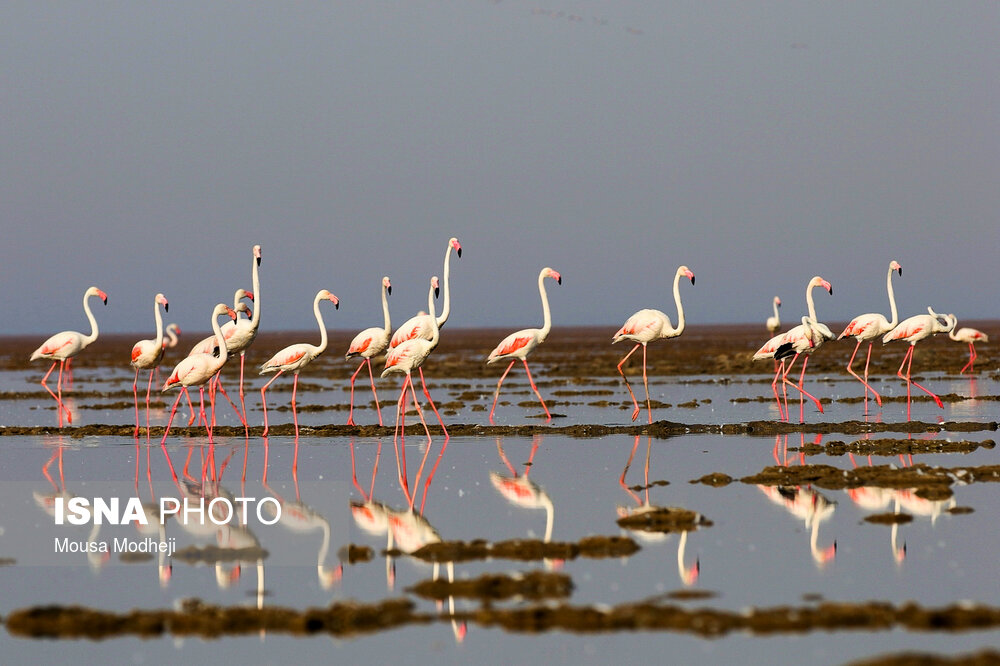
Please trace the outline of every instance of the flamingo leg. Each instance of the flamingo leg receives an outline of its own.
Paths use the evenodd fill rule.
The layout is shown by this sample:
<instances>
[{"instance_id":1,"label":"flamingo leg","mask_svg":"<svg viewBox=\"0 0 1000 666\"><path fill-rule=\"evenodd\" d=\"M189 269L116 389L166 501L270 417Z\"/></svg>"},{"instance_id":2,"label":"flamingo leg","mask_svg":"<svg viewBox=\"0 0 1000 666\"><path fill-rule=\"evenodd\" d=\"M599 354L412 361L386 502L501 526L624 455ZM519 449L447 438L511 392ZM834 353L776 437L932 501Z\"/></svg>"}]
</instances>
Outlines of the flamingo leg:
<instances>
[{"instance_id":1,"label":"flamingo leg","mask_svg":"<svg viewBox=\"0 0 1000 666\"><path fill-rule=\"evenodd\" d=\"M973 374L974 370L974 362L977 357L974 346L974 342L969 342L969 349L970 357L968 362L964 365L960 371L960 374L964 374L968 368L970 374Z\"/></svg>"},{"instance_id":2,"label":"flamingo leg","mask_svg":"<svg viewBox=\"0 0 1000 666\"><path fill-rule=\"evenodd\" d=\"M859 339L847 367L848 372L865 386L865 402L867 411L868 394L869 390L872 392L878 405L881 406L881 397L870 385L867 380L872 346L870 341L866 360L864 378L860 376L853 370L852 366L857 353L863 341Z\"/></svg>"},{"instance_id":3,"label":"flamingo leg","mask_svg":"<svg viewBox=\"0 0 1000 666\"><path fill-rule=\"evenodd\" d=\"M291 403L293 414L293 419L295 430L295 438L297 443L299 436L299 427L297 419L297 409L296 400L297 390L298 372L295 372L293 376L293 390L291 399ZM297 447L296 449L296 455L297 453Z\"/></svg>"},{"instance_id":4,"label":"flamingo leg","mask_svg":"<svg viewBox=\"0 0 1000 666\"><path fill-rule=\"evenodd\" d=\"M407 380L410 386L410 390L416 410L424 427L427 438L427 442L422 460L414 479L414 490L416 490L428 456L431 449L432 439L427 425L425 421L418 401L416 395L415 387L413 385L411 376L407 374ZM410 499L410 508L412 511L416 493L414 492ZM426 497L426 491L424 496Z\"/></svg>"},{"instance_id":5,"label":"flamingo leg","mask_svg":"<svg viewBox=\"0 0 1000 666\"><path fill-rule=\"evenodd\" d=\"M410 498L407 476L405 454L405 436L400 445L398 442L398 434L402 420L402 428L405 432L405 413L404 404L407 388L408 388L406 379L404 378L399 400L397 401L396 420L396 426L394 429L394 446L396 455L398 478L408 502Z\"/></svg>"},{"instance_id":6,"label":"flamingo leg","mask_svg":"<svg viewBox=\"0 0 1000 666\"><path fill-rule=\"evenodd\" d=\"M800 380L798 385L786 379L795 362L800 354L796 354L792 361L784 372L782 379L783 383L796 389L800 392L800 423L804 418L804 398L807 397L813 401L820 413L824 412L822 405L816 397L804 390L803 383L806 366L808 359L808 355L805 356L802 370L800 376ZM788 413L787 402L786 404L786 414Z\"/></svg>"},{"instance_id":7,"label":"flamingo leg","mask_svg":"<svg viewBox=\"0 0 1000 666\"><path fill-rule=\"evenodd\" d=\"M529 382L536 395L539 399L547 417L546 421L549 422L552 418L546 405L532 378L526 359L522 359L525 368L529 379Z\"/></svg>"},{"instance_id":8,"label":"flamingo leg","mask_svg":"<svg viewBox=\"0 0 1000 666\"><path fill-rule=\"evenodd\" d=\"M873 343L869 341L869 346L866 359L864 379L866 387L871 390L875 397L878 406L881 407L881 397L868 382L870 359ZM866 394L866 404L867 402L867 392Z\"/></svg>"},{"instance_id":9,"label":"flamingo leg","mask_svg":"<svg viewBox=\"0 0 1000 666\"><path fill-rule=\"evenodd\" d=\"M923 391L933 398L936 404L939 408L943 408L943 404L938 396L918 383L910 379L912 362L914 354L915 345L911 345L909 357L909 363L907 367L907 378L908 384L911 384ZM908 406L909 404L909 394L908 396Z\"/></svg>"},{"instance_id":10,"label":"flamingo leg","mask_svg":"<svg viewBox=\"0 0 1000 666\"><path fill-rule=\"evenodd\" d=\"M646 396L648 418L648 422L652 425L651 406L648 384L647 373L647 346L643 344L643 379Z\"/></svg>"},{"instance_id":11,"label":"flamingo leg","mask_svg":"<svg viewBox=\"0 0 1000 666\"><path fill-rule=\"evenodd\" d=\"M214 401L211 400L211 396L210 394L211 412L213 419L211 423L205 415L204 399L205 387L201 386L199 390L200 396L200 415L205 416L204 420L209 444L213 443L212 432L212 428L214 427Z\"/></svg>"},{"instance_id":12,"label":"flamingo leg","mask_svg":"<svg viewBox=\"0 0 1000 666\"><path fill-rule=\"evenodd\" d=\"M194 407L189 394L185 391L183 391L187 398L188 403L190 416L187 425L190 427L195 421L197 417Z\"/></svg>"},{"instance_id":13,"label":"flamingo leg","mask_svg":"<svg viewBox=\"0 0 1000 666\"><path fill-rule=\"evenodd\" d=\"M637 400L631 388L629 380L622 370L622 366L635 351L640 347L642 343L636 343L632 350L626 354L617 366L618 371L623 378L627 389L633 402L634 408L631 418L632 422L636 420L639 414L640 410Z\"/></svg>"},{"instance_id":14,"label":"flamingo leg","mask_svg":"<svg viewBox=\"0 0 1000 666\"><path fill-rule=\"evenodd\" d=\"M137 384L139 372L139 368L136 368L132 388L133 388L135 419L135 427L133 437L137 439L138 437L140 425L139 422L138 403L137 390Z\"/></svg>"},{"instance_id":15,"label":"flamingo leg","mask_svg":"<svg viewBox=\"0 0 1000 666\"><path fill-rule=\"evenodd\" d=\"M779 411L780 421L786 421L785 413L782 408L781 398L778 393L777 388L778 380L784 369L784 360L782 359L779 366L779 361L775 360L775 373L774 378L771 384L772 390L774 394Z\"/></svg>"},{"instance_id":16,"label":"flamingo leg","mask_svg":"<svg viewBox=\"0 0 1000 666\"><path fill-rule=\"evenodd\" d=\"M372 368L371 360L367 358L367 362L370 378L373 394L376 405L376 410L378 417L379 421L379 425L382 426L383 424L380 405L378 399Z\"/></svg>"},{"instance_id":17,"label":"flamingo leg","mask_svg":"<svg viewBox=\"0 0 1000 666\"><path fill-rule=\"evenodd\" d=\"M173 418L182 395L186 390L186 388L182 387L182 391L178 395L173 405L164 433L163 438L161 441L161 446L165 444L172 422Z\"/></svg>"},{"instance_id":18,"label":"flamingo leg","mask_svg":"<svg viewBox=\"0 0 1000 666\"><path fill-rule=\"evenodd\" d=\"M279 370L272 379L267 382L261 389L261 396L264 413L264 425L263 436L266 437L269 431L269 427L267 414L266 399L265 393L268 388L283 372L283 370Z\"/></svg>"},{"instance_id":19,"label":"flamingo leg","mask_svg":"<svg viewBox=\"0 0 1000 666\"><path fill-rule=\"evenodd\" d=\"M247 428L247 423L244 415L240 412L240 408L236 406L234 401L230 398L221 383L221 374L218 374L215 383L215 389L221 392L230 404L244 427ZM213 427L216 425L214 413L213 411ZM214 390L213 392L213 404L214 402Z\"/></svg>"},{"instance_id":20,"label":"flamingo leg","mask_svg":"<svg viewBox=\"0 0 1000 666\"><path fill-rule=\"evenodd\" d=\"M50 368L41 381L41 384L57 403L58 417L59 427L62 427L62 411L64 407L59 396L54 392L51 389L46 383L46 381L55 368L56 364L61 362L58 359L51 364Z\"/></svg>"},{"instance_id":21,"label":"flamingo leg","mask_svg":"<svg viewBox=\"0 0 1000 666\"><path fill-rule=\"evenodd\" d=\"M447 439L449 436L446 427L431 397L425 382L421 366L418 370L420 376L423 393L429 402L438 419L444 435Z\"/></svg>"},{"instance_id":22,"label":"flamingo leg","mask_svg":"<svg viewBox=\"0 0 1000 666\"><path fill-rule=\"evenodd\" d=\"M240 352L240 379L239 392L241 407L241 418L245 427L247 438L248 436L248 423L246 415L245 400L244 377L245 352Z\"/></svg>"},{"instance_id":23,"label":"flamingo leg","mask_svg":"<svg viewBox=\"0 0 1000 666\"><path fill-rule=\"evenodd\" d=\"M490 423L493 424L494 420L493 418L502 383L516 361L512 360L498 382L489 418Z\"/></svg>"},{"instance_id":24,"label":"flamingo leg","mask_svg":"<svg viewBox=\"0 0 1000 666\"><path fill-rule=\"evenodd\" d=\"M352 375L350 381L350 403L349 416L346 425L352 426L356 425L353 419L354 393L355 381L357 376L365 365L370 360L365 358ZM372 381L373 391L374 389L374 381ZM380 419L380 426L381 424L381 415L379 415Z\"/></svg>"},{"instance_id":25,"label":"flamingo leg","mask_svg":"<svg viewBox=\"0 0 1000 666\"><path fill-rule=\"evenodd\" d=\"M154 370L150 370L148 383L147 383L146 406L146 418L147 440L149 439L150 434L149 413L150 409L151 391Z\"/></svg>"}]
</instances>

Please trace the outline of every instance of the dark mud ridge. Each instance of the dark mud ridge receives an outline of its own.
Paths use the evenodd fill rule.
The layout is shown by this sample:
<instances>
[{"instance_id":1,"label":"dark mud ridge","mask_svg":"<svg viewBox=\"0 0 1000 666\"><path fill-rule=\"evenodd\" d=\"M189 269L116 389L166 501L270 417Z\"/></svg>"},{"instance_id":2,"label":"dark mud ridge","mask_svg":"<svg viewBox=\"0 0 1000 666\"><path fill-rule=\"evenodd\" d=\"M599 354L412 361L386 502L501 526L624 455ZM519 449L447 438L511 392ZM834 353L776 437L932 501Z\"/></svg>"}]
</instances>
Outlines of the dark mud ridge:
<instances>
[{"instance_id":1,"label":"dark mud ridge","mask_svg":"<svg viewBox=\"0 0 1000 666\"><path fill-rule=\"evenodd\" d=\"M710 527L713 523L700 514L691 510L675 507L656 507L648 511L637 512L616 520L619 526L627 529L658 533L667 533L693 531L701 527Z\"/></svg>"},{"instance_id":2,"label":"dark mud ridge","mask_svg":"<svg viewBox=\"0 0 1000 666\"><path fill-rule=\"evenodd\" d=\"M570 560L578 557L595 558L613 558L630 556L640 549L637 543L628 537L610 536L594 536L584 538L575 543L551 542L517 539L491 543L484 540L475 540L470 542L454 541L443 541L426 545L412 553L406 553L396 550L385 551L385 555L394 556L406 555L428 562L460 562L491 559L506 559L522 561L551 560Z\"/></svg>"},{"instance_id":3,"label":"dark mud ridge","mask_svg":"<svg viewBox=\"0 0 1000 666\"><path fill-rule=\"evenodd\" d=\"M946 656L909 652L891 655L885 655L853 662L848 666L995 666L1000 663L1000 652L988 649L977 653L953 656Z\"/></svg>"},{"instance_id":4,"label":"dark mud ridge","mask_svg":"<svg viewBox=\"0 0 1000 666\"><path fill-rule=\"evenodd\" d=\"M166 635L217 638L269 631L282 634L348 636L371 633L401 626L456 620L484 627L500 627L512 632L535 633L556 630L581 633L646 630L679 632L707 638L724 636L736 632L760 636L807 633L814 631L887 631L900 629L929 632L981 631L1000 627L1000 608L970 603L928 609L915 603L897 605L881 602L851 603L823 603L805 606L761 608L739 611L705 609L691 610L677 605L652 602L629 603L611 607L537 604L509 610L486 605L474 611L437 615L416 612L414 603L406 599L367 604L352 602L334 603L327 607L301 610L282 608L219 607L188 599L176 610L133 610L124 614L73 606L44 606L12 611L4 621L13 636L39 638L85 638L96 640L127 636L154 637Z\"/></svg>"},{"instance_id":5,"label":"dark mud ridge","mask_svg":"<svg viewBox=\"0 0 1000 666\"><path fill-rule=\"evenodd\" d=\"M967 440L953 441L919 440L882 438L857 440L848 444L841 441L829 441L825 445L807 444L797 449L807 455L820 455L839 456L844 454L890 456L912 454L910 455L939 453L970 453L980 448L993 449L996 445L995 440L989 439L979 442ZM796 450L794 446L788 450Z\"/></svg>"},{"instance_id":6,"label":"dark mud ridge","mask_svg":"<svg viewBox=\"0 0 1000 666\"><path fill-rule=\"evenodd\" d=\"M965 484L976 482L1000 482L1000 465L943 468L919 463L909 467L897 468L887 465L857 468L846 470L827 465L807 465L790 467L772 466L765 468L758 474L741 478L741 482L746 484L770 486L790 486L809 485L831 490L839 490L862 487L913 489L916 496L929 500L943 500L952 496L951 485L957 482ZM710 485L718 485L715 475L709 475ZM700 479L695 482L705 482Z\"/></svg>"},{"instance_id":7,"label":"dark mud ridge","mask_svg":"<svg viewBox=\"0 0 1000 666\"><path fill-rule=\"evenodd\" d=\"M835 423L806 423L800 424L772 421L752 421L730 424L686 424L662 420L646 425L620 425L584 424L561 426L524 425L514 426L490 426L475 424L451 424L447 426L450 436L488 437L505 436L530 436L538 434L562 435L579 438L598 438L613 435L644 435L661 438L690 434L770 435L799 433L820 434L834 433L861 434L880 432L964 432L997 431L998 422L947 422L942 424L914 421L890 423L876 423L854 420ZM76 427L34 426L0 426L0 436L25 436L60 435L71 438L94 436L118 436L133 439L134 425L94 425ZM393 437L393 427L328 425L300 428L300 437ZM200 438L205 436L204 427L172 427L170 433L171 438ZM213 437L244 438L247 432L241 426L218 426L213 429ZM269 437L292 437L296 434L292 424L271 425ZM150 429L149 441L154 443L163 437L164 428L158 426ZM405 428L406 435L424 436L422 425L412 425ZM249 436L262 438L263 427L250 427ZM428 424L432 435L444 435L440 427ZM139 441L147 441L144 429Z\"/></svg>"},{"instance_id":8,"label":"dark mud ridge","mask_svg":"<svg viewBox=\"0 0 1000 666\"><path fill-rule=\"evenodd\" d=\"M485 602L515 598L534 600L569 597L573 589L572 580L568 574L535 571L522 574L508 575L486 574L474 579L450 582L442 579L422 581L406 591L421 597L434 600L444 600L450 597L477 599Z\"/></svg>"}]
</instances>

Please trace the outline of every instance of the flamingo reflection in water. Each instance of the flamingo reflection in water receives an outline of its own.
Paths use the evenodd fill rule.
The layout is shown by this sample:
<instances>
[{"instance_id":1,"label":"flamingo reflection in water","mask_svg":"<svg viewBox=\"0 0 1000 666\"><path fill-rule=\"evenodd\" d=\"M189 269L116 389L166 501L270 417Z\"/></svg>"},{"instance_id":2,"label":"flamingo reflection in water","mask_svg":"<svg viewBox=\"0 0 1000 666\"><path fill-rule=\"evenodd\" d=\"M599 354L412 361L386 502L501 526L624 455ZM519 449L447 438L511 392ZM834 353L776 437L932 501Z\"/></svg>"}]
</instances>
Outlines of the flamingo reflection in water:
<instances>
[{"instance_id":1,"label":"flamingo reflection in water","mask_svg":"<svg viewBox=\"0 0 1000 666\"><path fill-rule=\"evenodd\" d=\"M63 454L65 447L62 437L58 437L54 441L45 443L54 445L55 449L52 455L42 468L43 474L52 487L52 492L46 493L34 491L33 498L37 506L50 516L54 516L57 499L62 499L64 507L75 496L67 491L65 481L63 458ZM94 573L98 571L110 560L110 553L97 550L92 551L88 546L86 554L89 566ZM86 539L88 545L97 542L101 526L100 522L94 522ZM58 462L58 469L59 483L54 482L49 470L54 462Z\"/></svg>"},{"instance_id":2,"label":"flamingo reflection in water","mask_svg":"<svg viewBox=\"0 0 1000 666\"><path fill-rule=\"evenodd\" d=\"M644 469L643 496L638 495L635 491L626 484L625 479L639 445L640 435L636 435L629 457L619 479L619 484L632 498L636 503L635 508L622 505L617 506L617 514L620 519L665 509L668 508L650 504L649 491L650 487L649 474L651 451L651 436L647 436L647 445ZM693 586L697 581L700 574L700 559L696 558L694 564L689 566L685 562L685 554L688 530L683 530L678 541L677 559L678 575L684 586ZM627 530L641 541L649 544L662 542L669 538L669 532L638 529Z\"/></svg>"},{"instance_id":3,"label":"flamingo reflection in water","mask_svg":"<svg viewBox=\"0 0 1000 666\"><path fill-rule=\"evenodd\" d=\"M818 544L818 533L820 524L830 519L835 511L836 503L808 486L778 486L758 485L757 487L773 502L805 522L805 527L810 529L810 552L817 565L822 566L835 558L837 547L836 541L830 546L821 549ZM778 459L777 451L781 443L782 436L777 434L774 452L775 458L780 466L787 466L787 458L783 461ZM819 445L823 435L817 433L813 443ZM805 446L805 434L800 432L801 444ZM784 435L784 448L787 453L787 435Z\"/></svg>"},{"instance_id":4,"label":"flamingo reflection in water","mask_svg":"<svg viewBox=\"0 0 1000 666\"><path fill-rule=\"evenodd\" d=\"M506 476L498 472L490 471L490 480L492 485L507 501L516 506L527 509L541 509L545 511L546 519L543 543L551 543L554 523L554 506L551 499L541 486L529 479L529 473L532 467L534 457L543 438L537 433L532 439L532 447L528 459L525 463L523 474L519 474L504 453L501 436L496 438L497 449L501 459L510 472L511 476ZM547 558L543 562L548 569L560 569L565 561L558 559L554 560Z\"/></svg>"},{"instance_id":5,"label":"flamingo reflection in water","mask_svg":"<svg viewBox=\"0 0 1000 666\"><path fill-rule=\"evenodd\" d=\"M393 536L389 526L389 507L374 499L374 487L381 453L382 441L378 440L378 446L374 462L370 487L367 492L359 483L357 475L354 437L350 441L350 447L352 467L352 480L363 501L352 500L350 504L351 515L357 525L366 533L376 537L385 535L387 539L386 552L393 551ZM395 569L392 555L386 555L386 572L387 590L393 590L395 583Z\"/></svg>"},{"instance_id":6,"label":"flamingo reflection in water","mask_svg":"<svg viewBox=\"0 0 1000 666\"><path fill-rule=\"evenodd\" d=\"M298 537L303 537L318 530L323 534L317 554L317 573L319 582L324 590L328 590L337 582L341 580L343 573L343 564L330 568L325 563L329 549L331 532L329 521L322 515L301 501L297 472L293 471L295 501L288 501L267 484L265 470L263 486L280 505L280 513L277 513L275 506L270 502L261 504L262 511L267 515L267 521L276 519L279 525L293 533Z\"/></svg>"}]
</instances>

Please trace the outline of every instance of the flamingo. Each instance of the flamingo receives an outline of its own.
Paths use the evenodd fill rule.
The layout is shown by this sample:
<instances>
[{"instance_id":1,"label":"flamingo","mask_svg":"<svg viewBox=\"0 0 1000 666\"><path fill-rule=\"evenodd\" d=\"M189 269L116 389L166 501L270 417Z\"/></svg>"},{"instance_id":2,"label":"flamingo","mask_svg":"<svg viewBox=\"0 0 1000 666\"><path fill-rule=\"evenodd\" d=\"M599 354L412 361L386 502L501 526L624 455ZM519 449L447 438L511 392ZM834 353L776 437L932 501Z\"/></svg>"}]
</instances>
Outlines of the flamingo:
<instances>
[{"instance_id":1,"label":"flamingo","mask_svg":"<svg viewBox=\"0 0 1000 666\"><path fill-rule=\"evenodd\" d=\"M228 353L218 320L220 315L227 315L232 319L236 318L235 310L220 302L212 311L211 323L217 339L219 350L218 356L208 353L190 355L178 363L162 387L161 392L165 392L180 385L181 390L173 404L161 444L165 444L173 418L182 395L188 395L189 401L188 387L199 386L201 401L201 414L204 418L204 387L225 364ZM207 418L205 424L209 442L212 443L212 431ZM211 408L214 413L214 400Z\"/></svg>"},{"instance_id":2,"label":"flamingo","mask_svg":"<svg viewBox=\"0 0 1000 666\"><path fill-rule=\"evenodd\" d=\"M962 375L968 368L970 376L974 371L974 362L977 357L974 346L975 342L980 342L985 343L989 341L987 334L975 328L965 327L955 330L957 323L957 318L953 313L945 316L951 321L952 329L949 333L949 338L959 342L968 343L970 355L969 361L959 370Z\"/></svg>"},{"instance_id":3,"label":"flamingo","mask_svg":"<svg viewBox=\"0 0 1000 666\"><path fill-rule=\"evenodd\" d=\"M443 270L444 282L444 295L443 308L440 316L435 318L429 315L421 313L404 322L393 335L389 344L390 349L396 347L406 340L419 337L430 341L433 334L431 319L435 319L437 329L442 328L448 320L450 313L450 256L453 248L460 259L462 252L462 248L457 238L453 237L449 239L444 260ZM443 420L431 397L423 375L422 368L418 368L423 392L430 404L443 430L446 430Z\"/></svg>"},{"instance_id":4,"label":"flamingo","mask_svg":"<svg viewBox=\"0 0 1000 666\"><path fill-rule=\"evenodd\" d=\"M755 353L753 360L772 358L780 360L786 356L794 354L792 361L785 368L783 362L777 372L772 386L777 400L776 381L780 373L784 391L786 385L796 388L800 393L800 423L804 418L804 398L809 397L814 403L819 411L823 413L822 405L816 398L804 390L804 377L809 356L827 339L833 339L834 335L827 326L817 321L814 301L812 295L812 289L820 285L832 295L832 285L820 276L815 276L807 283L806 296L808 315L804 317L801 324L780 335L773 337ZM787 380L787 376L798 357L805 355L798 385ZM782 419L788 419L787 403Z\"/></svg>"},{"instance_id":5,"label":"flamingo","mask_svg":"<svg viewBox=\"0 0 1000 666\"><path fill-rule=\"evenodd\" d=\"M164 332L166 339L164 339L162 344L164 349L176 347L179 341L179 336L182 332L179 326L175 323L170 323L165 327Z\"/></svg>"},{"instance_id":6,"label":"flamingo","mask_svg":"<svg viewBox=\"0 0 1000 666\"><path fill-rule=\"evenodd\" d=\"M134 437L138 437L140 427L139 420L137 390L137 383L140 370L149 369L149 377L146 398L146 416L147 434L149 429L149 415L150 395L154 369L158 366L163 357L165 347L163 337L162 317L159 309L159 305L163 306L165 312L168 311L168 301L162 293L157 293L154 299L154 314L156 329L156 338L137 341L131 351L131 366L136 369L133 385L136 424L135 425Z\"/></svg>"},{"instance_id":7,"label":"flamingo","mask_svg":"<svg viewBox=\"0 0 1000 666\"><path fill-rule=\"evenodd\" d=\"M384 320L384 326L367 328L356 335L352 341L344 359L349 359L356 356L362 357L363 361L351 377L350 384L351 388L350 409L347 425L356 425L353 419L354 385L356 377L363 367L368 366L372 389L374 395L380 427L383 425L371 364L371 358L379 355L388 347L391 331L390 314L387 301L387 295L391 295L391 283L389 277L383 276L381 287L381 297Z\"/></svg>"},{"instance_id":8,"label":"flamingo","mask_svg":"<svg viewBox=\"0 0 1000 666\"><path fill-rule=\"evenodd\" d=\"M414 487L418 483L426 461L432 439L417 398L411 375L412 370L420 367L439 342L440 337L435 314L434 300L439 290L439 279L435 276L430 279L430 286L428 294L428 307L430 320L432 324L432 338L429 340L419 337L409 339L389 351L381 377L394 373L400 373L405 375L399 398L397 402L396 419L394 430L394 447L400 428L401 415L405 421L405 403L407 388L411 391L415 408L423 426L427 437L427 447L422 461L414 481ZM405 469L405 443L404 445L401 465L398 445L396 454L400 480L405 492L409 495ZM415 492L410 498L411 510L415 497ZM445 431L446 443L448 437L446 429ZM405 439L405 423L403 429Z\"/></svg>"},{"instance_id":9,"label":"flamingo","mask_svg":"<svg viewBox=\"0 0 1000 666\"><path fill-rule=\"evenodd\" d=\"M525 357L536 347L545 340L551 329L551 317L547 294L544 285L544 279L548 277L554 279L561 286L561 274L546 266L540 272L538 278L538 286L543 308L543 327L539 329L531 328L518 331L507 336L498 345L489 355L487 359L487 365L503 360L512 359L498 382L489 418L490 424L494 422L493 418L502 383L518 358L523 362L531 386L541 403L546 415L546 421L550 422L552 418L533 380Z\"/></svg>"},{"instance_id":10,"label":"flamingo","mask_svg":"<svg viewBox=\"0 0 1000 666\"><path fill-rule=\"evenodd\" d=\"M252 317L253 312L251 308L241 301L246 298L253 302L255 297L253 292L242 289L237 289L234 296L232 309L238 314L243 312L248 317ZM192 347L188 355L208 353L213 355L218 345L216 337L214 333L199 341L197 344ZM236 322L229 320L224 323L221 327L223 337L227 342L227 349L232 350L232 345L228 344L228 340L232 337L236 329Z\"/></svg>"},{"instance_id":11,"label":"flamingo","mask_svg":"<svg viewBox=\"0 0 1000 666\"><path fill-rule=\"evenodd\" d=\"M837 339L842 339L849 336L853 337L858 341L847 367L849 373L864 384L865 390L866 412L867 408L868 391L871 390L879 407L881 407L881 398L877 391L868 384L868 375L871 350L875 339L884 335L893 329L898 323L897 311L892 284L892 275L895 270L901 276L903 267L893 259L889 265L886 282L891 314L891 320L887 320L881 313L871 313L860 315L852 320ZM852 365L858 350L864 341L868 341L868 352L865 365L864 378L860 377L852 370Z\"/></svg>"},{"instance_id":12,"label":"flamingo","mask_svg":"<svg viewBox=\"0 0 1000 666\"><path fill-rule=\"evenodd\" d=\"M233 322L233 332L225 335L227 345L231 354L240 354L240 384L239 393L241 405L240 417L246 430L247 426L245 402L244 373L245 355L246 351L254 341L259 330L261 311L259 271L261 260L261 245L254 245L252 249L252 299L254 303L253 311L248 314L249 319L241 319ZM217 385L221 390L221 372L216 381Z\"/></svg>"},{"instance_id":13,"label":"flamingo","mask_svg":"<svg viewBox=\"0 0 1000 666\"><path fill-rule=\"evenodd\" d=\"M339 309L339 299L328 290L324 289L318 291L314 299L313 311L319 327L321 337L319 346L315 346L308 343L300 343L288 346L277 353L260 367L260 375L276 373L261 389L262 402L264 409L264 427L263 436L267 436L269 429L265 394L268 387L282 374L287 371L292 371L294 376L291 402L295 427L295 436L297 441L299 434L296 405L297 382L300 371L325 351L328 341L328 335L319 306L321 301L328 300L334 304L335 309ZM293 462L293 469L297 466Z\"/></svg>"},{"instance_id":14,"label":"flamingo","mask_svg":"<svg viewBox=\"0 0 1000 666\"><path fill-rule=\"evenodd\" d=\"M911 380L911 367L916 343L923 339L941 332L951 332L957 322L948 318L946 324L941 323L932 308L928 307L929 314L915 315L904 320L892 330L885 334L882 339L884 344L894 341L902 340L910 343L910 345L897 372L897 376L905 381L907 386L907 419L910 420L911 410L911 384L920 389L932 397L939 408L944 408L939 397L918 383ZM904 364L907 368L906 375L902 373Z\"/></svg>"},{"instance_id":15,"label":"flamingo","mask_svg":"<svg viewBox=\"0 0 1000 666\"><path fill-rule=\"evenodd\" d=\"M88 304L88 299L94 296L98 297L107 305L107 294L96 286L92 286L86 290L83 299L83 307L91 327L91 333L87 335L74 331L66 331L55 334L49 338L30 355L30 362L41 358L53 359L53 363L41 381L41 385L57 402L59 428L63 425L63 411L65 410L68 423L72 424L72 412L63 403L61 397L62 378L65 365L67 361L78 354L97 339L99 334L97 322ZM57 392L53 392L47 385L46 381L58 363L60 367L57 383Z\"/></svg>"},{"instance_id":16,"label":"flamingo","mask_svg":"<svg viewBox=\"0 0 1000 666\"><path fill-rule=\"evenodd\" d=\"M766 327L769 333L773 335L780 329L781 325L779 311L781 304L781 299L776 295L773 299L773 316L767 318L766 323Z\"/></svg>"},{"instance_id":17,"label":"flamingo","mask_svg":"<svg viewBox=\"0 0 1000 666\"><path fill-rule=\"evenodd\" d=\"M625 340L629 340L637 343L619 363L617 368L624 380L634 405L632 421L636 420L640 412L639 406L622 367L627 360L641 345L643 349L643 378L646 394L648 422L652 424L651 407L648 386L646 356L646 347L649 342L659 339L679 337L685 329L685 319L679 291L679 281L682 276L687 277L694 286L695 276L687 267L682 265L676 271L673 283L673 294L677 309L678 323L676 329L672 326L669 317L661 311L653 309L644 309L637 312L627 319L625 323L613 337L612 344Z\"/></svg>"}]
</instances>

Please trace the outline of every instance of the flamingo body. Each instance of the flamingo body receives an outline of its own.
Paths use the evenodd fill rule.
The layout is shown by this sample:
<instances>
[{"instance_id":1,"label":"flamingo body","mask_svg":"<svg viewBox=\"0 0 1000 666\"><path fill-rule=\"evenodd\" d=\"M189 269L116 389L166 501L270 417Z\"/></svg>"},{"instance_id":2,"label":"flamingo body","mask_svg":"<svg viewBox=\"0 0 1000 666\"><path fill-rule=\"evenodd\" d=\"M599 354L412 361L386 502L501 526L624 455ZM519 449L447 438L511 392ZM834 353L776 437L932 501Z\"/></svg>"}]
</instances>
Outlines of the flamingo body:
<instances>
[{"instance_id":1,"label":"flamingo body","mask_svg":"<svg viewBox=\"0 0 1000 666\"><path fill-rule=\"evenodd\" d=\"M975 350L975 342L985 343L989 341L988 335L977 329L969 327L964 327L957 330L954 328L957 324L957 318L953 313L946 316L952 324L953 329L949 334L949 338L956 341L969 344L969 360L960 370L961 375L968 369L971 375L974 370L974 361L978 356Z\"/></svg>"},{"instance_id":2,"label":"flamingo body","mask_svg":"<svg viewBox=\"0 0 1000 666\"><path fill-rule=\"evenodd\" d=\"M944 407L939 397L921 385L911 380L911 368L916 343L937 333L944 332L951 332L955 326L956 320L946 315L946 324L941 323L932 308L928 307L929 314L916 315L904 320L895 328L884 335L882 339L884 344L894 341L904 341L909 342L910 346L905 355L897 372L897 377L905 381L907 388L907 419L911 416L911 385L920 389L932 397L939 408ZM907 369L905 376L902 372L905 365Z\"/></svg>"},{"instance_id":3,"label":"flamingo body","mask_svg":"<svg viewBox=\"0 0 1000 666\"><path fill-rule=\"evenodd\" d=\"M778 310L781 305L781 299L776 295L773 300L773 315L767 318L765 324L768 331L773 334L779 330L781 326L779 311Z\"/></svg>"},{"instance_id":4,"label":"flamingo body","mask_svg":"<svg viewBox=\"0 0 1000 666\"><path fill-rule=\"evenodd\" d=\"M383 327L370 327L358 333L351 342L344 359L359 357L364 359L352 376L350 381L351 391L350 407L347 425L355 425L353 418L354 386L357 375L364 366L368 368L380 426L383 425L371 363L372 358L381 354L389 346L391 329L391 321L388 306L387 296L391 293L391 282L388 276L383 276L381 286L381 295L384 323Z\"/></svg>"}]
</instances>

